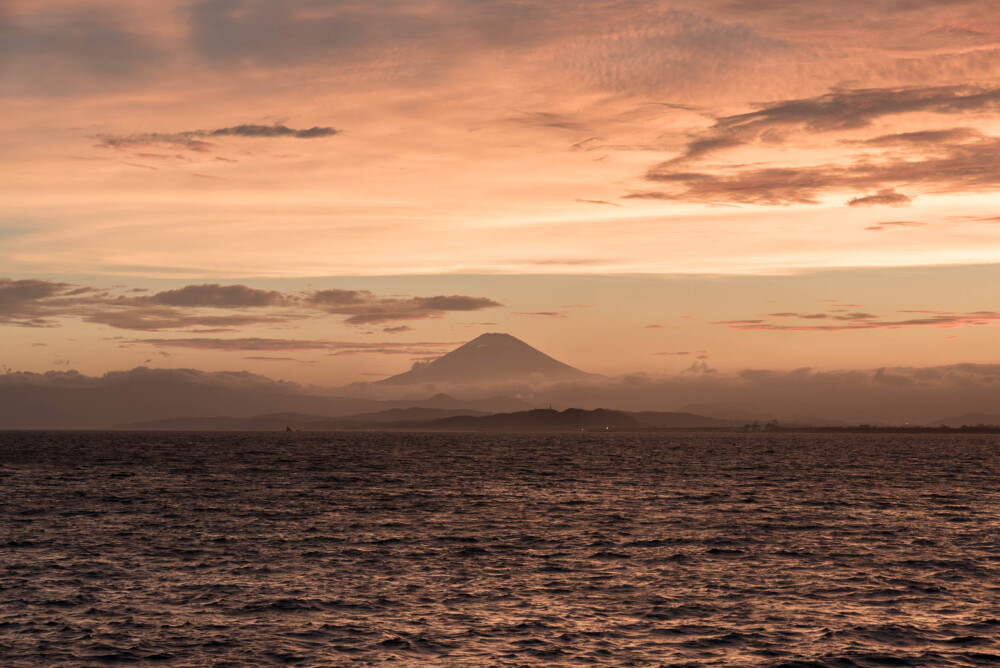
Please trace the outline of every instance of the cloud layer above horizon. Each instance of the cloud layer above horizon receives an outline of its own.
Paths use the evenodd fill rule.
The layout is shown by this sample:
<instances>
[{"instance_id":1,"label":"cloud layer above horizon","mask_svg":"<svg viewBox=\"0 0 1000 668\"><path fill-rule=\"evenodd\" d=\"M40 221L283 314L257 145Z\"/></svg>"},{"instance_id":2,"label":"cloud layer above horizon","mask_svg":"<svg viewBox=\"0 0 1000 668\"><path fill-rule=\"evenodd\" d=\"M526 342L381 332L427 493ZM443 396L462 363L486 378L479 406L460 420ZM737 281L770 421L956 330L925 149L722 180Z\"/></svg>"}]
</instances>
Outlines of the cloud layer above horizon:
<instances>
[{"instance_id":1,"label":"cloud layer above horizon","mask_svg":"<svg viewBox=\"0 0 1000 668\"><path fill-rule=\"evenodd\" d=\"M345 378L374 377L480 331L501 328L618 374L646 367L675 373L688 361L732 371L755 366L879 367L879 355L900 366L991 361L1000 305L977 280L979 267L1000 265L1000 15L993 0L845 0L836 4L754 0L380 0L362 3L339 0L9 0L0 7L0 322L7 337L0 359L66 368L82 358L106 369L165 359L220 368L233 354L295 377L319 378L322 362L373 361L373 367L338 366ZM914 282L876 272L915 271ZM758 280L782 281L773 295Z\"/></svg>"},{"instance_id":2,"label":"cloud layer above horizon","mask_svg":"<svg viewBox=\"0 0 1000 668\"><path fill-rule=\"evenodd\" d=\"M935 425L946 419L974 412L997 418L996 407L1000 401L1000 365L964 364L930 367L885 367L874 369L820 371L808 368L789 370L745 369L732 373L719 373L697 363L687 372L669 378L643 374L551 384L506 384L435 387L467 398L509 396L537 405L630 410L679 411L750 422L771 420L818 424L833 422ZM118 420L136 420L136 415L166 418L162 405L166 396L168 405L189 403L192 392L205 396L206 400L228 405L229 414L253 415L283 404L289 411L318 405L330 410L322 398L328 395L323 390L244 372L206 372L188 368L156 369L141 367L91 377L74 371L0 373L0 394L31 392L39 406L60 405L73 417L58 415L62 427L106 427L110 424L88 414L94 403L66 391L83 391L107 397L105 393L127 391L130 399L126 408L106 399L97 405L103 411L118 409ZM392 387L368 385L352 387L359 400L409 400L427 398ZM38 428L55 419L34 409L37 414L26 417L34 422L19 423L27 416L4 415L5 425ZM211 405L200 409L216 416L218 408ZM188 406L189 415L200 408Z\"/></svg>"}]
</instances>

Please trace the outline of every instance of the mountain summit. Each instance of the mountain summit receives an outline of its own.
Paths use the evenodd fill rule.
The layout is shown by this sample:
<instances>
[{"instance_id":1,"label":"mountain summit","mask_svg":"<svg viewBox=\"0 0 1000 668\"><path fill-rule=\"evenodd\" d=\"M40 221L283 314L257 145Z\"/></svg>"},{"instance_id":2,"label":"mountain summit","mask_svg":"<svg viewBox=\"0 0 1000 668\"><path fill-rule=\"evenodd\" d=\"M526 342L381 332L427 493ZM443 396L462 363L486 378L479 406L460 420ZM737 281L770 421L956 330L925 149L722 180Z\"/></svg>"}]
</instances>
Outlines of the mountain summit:
<instances>
[{"instance_id":1,"label":"mountain summit","mask_svg":"<svg viewBox=\"0 0 1000 668\"><path fill-rule=\"evenodd\" d=\"M428 363L418 363L409 371L377 382L387 384L468 384L534 380L549 381L579 380L592 375L569 366L541 352L513 336L503 333L485 333L447 354Z\"/></svg>"}]
</instances>

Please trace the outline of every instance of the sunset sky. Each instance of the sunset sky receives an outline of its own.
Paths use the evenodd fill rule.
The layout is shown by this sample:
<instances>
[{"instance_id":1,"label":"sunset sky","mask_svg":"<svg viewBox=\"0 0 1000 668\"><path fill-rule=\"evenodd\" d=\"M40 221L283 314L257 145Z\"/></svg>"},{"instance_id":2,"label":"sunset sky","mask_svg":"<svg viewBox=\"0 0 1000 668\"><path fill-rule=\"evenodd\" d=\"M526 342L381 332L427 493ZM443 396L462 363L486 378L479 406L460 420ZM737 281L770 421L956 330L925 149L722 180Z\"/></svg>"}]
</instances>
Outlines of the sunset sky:
<instances>
[{"instance_id":1,"label":"sunset sky","mask_svg":"<svg viewBox=\"0 0 1000 668\"><path fill-rule=\"evenodd\" d=\"M863 369L1000 363L1000 14L994 0L843 0L835 3L780 0L564 1L101 0L3 0L0 11L0 369L38 372L73 369L91 375L140 366L246 371L323 386L383 378L489 331L507 332L574 366L606 375L734 373L742 369Z\"/></svg>"}]
</instances>

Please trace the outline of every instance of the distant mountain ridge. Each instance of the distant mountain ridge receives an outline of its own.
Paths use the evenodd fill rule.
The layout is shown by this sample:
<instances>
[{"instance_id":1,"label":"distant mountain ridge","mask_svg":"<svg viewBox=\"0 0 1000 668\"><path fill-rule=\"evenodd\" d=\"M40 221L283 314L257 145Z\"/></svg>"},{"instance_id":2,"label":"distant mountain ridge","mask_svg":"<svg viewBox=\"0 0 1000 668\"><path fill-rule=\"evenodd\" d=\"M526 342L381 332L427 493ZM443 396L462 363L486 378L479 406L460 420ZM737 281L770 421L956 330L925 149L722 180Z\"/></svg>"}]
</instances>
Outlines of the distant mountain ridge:
<instances>
[{"instance_id":1,"label":"distant mountain ridge","mask_svg":"<svg viewBox=\"0 0 1000 668\"><path fill-rule=\"evenodd\" d=\"M189 421L193 420L246 419L282 413L305 415L327 420L363 413L376 413L390 409L422 408L493 414L528 409L536 406L518 398L501 396L479 399L459 399L442 393L426 399L379 399L329 395L325 390L271 379L246 372L205 372L192 369L156 369L138 367L132 370L108 373L101 377L90 377L74 372L0 374L0 429L101 429L123 424L136 424L168 420Z\"/></svg>"},{"instance_id":2,"label":"distant mountain ridge","mask_svg":"<svg viewBox=\"0 0 1000 668\"><path fill-rule=\"evenodd\" d=\"M975 426L988 425L995 426L1000 425L1000 415L977 413L970 413L962 415L945 418L927 423L929 427L943 426L957 428L965 426Z\"/></svg>"},{"instance_id":3,"label":"distant mountain ridge","mask_svg":"<svg viewBox=\"0 0 1000 668\"><path fill-rule=\"evenodd\" d=\"M293 413L267 414L248 418L216 417L177 418L119 425L122 429L269 431L289 429L307 431L321 431L367 429L406 429L434 431L510 431L624 430L725 428L731 426L731 422L685 413L651 412L633 413L599 408L592 410L571 408L561 411L551 409L536 409L506 413L487 414L469 409L442 409L413 407L406 409L391 409L374 413L365 413L337 418Z\"/></svg>"},{"instance_id":4,"label":"distant mountain ridge","mask_svg":"<svg viewBox=\"0 0 1000 668\"><path fill-rule=\"evenodd\" d=\"M466 416L438 419L427 423L426 428L443 430L500 431L593 430L597 429L616 430L679 429L724 428L732 426L732 422L692 414L648 411L638 413L598 408L593 410L574 408L559 411L549 408L479 417Z\"/></svg>"},{"instance_id":5,"label":"distant mountain ridge","mask_svg":"<svg viewBox=\"0 0 1000 668\"><path fill-rule=\"evenodd\" d=\"M350 429L383 428L406 424L422 424L433 420L458 416L485 416L491 413L466 409L443 409L412 407L390 409L383 411L338 417L292 413L275 413L243 418L225 416L173 418L115 425L116 429L198 431L273 431L289 429L305 431L326 431Z\"/></svg>"},{"instance_id":6,"label":"distant mountain ridge","mask_svg":"<svg viewBox=\"0 0 1000 668\"><path fill-rule=\"evenodd\" d=\"M624 412L641 423L658 428L703 428L726 427L737 423L737 421L684 412L639 411L641 412Z\"/></svg>"},{"instance_id":7,"label":"distant mountain ridge","mask_svg":"<svg viewBox=\"0 0 1000 668\"><path fill-rule=\"evenodd\" d=\"M400 385L424 384L467 385L513 381L537 380L550 382L580 380L594 376L554 359L513 336L503 333L485 333L445 355L427 363L414 365L412 370L375 382L379 384Z\"/></svg>"},{"instance_id":8,"label":"distant mountain ridge","mask_svg":"<svg viewBox=\"0 0 1000 668\"><path fill-rule=\"evenodd\" d=\"M566 416L493 418L497 414L522 413L545 405L589 409L608 407L626 416L618 424L634 420L647 429L704 429L736 427L811 428L894 425L877 420L832 419L809 414L814 410L834 410L790 393L780 405L768 402L767 392L749 386L725 391L722 401L711 401L714 390L699 383L650 377L649 382L635 383L631 377L605 378L568 366L508 334L487 333L441 357L379 383L360 382L341 387L319 387L272 379L245 371L201 371L196 369L138 367L92 377L73 371L0 373L0 429L103 429L127 425L132 428L269 430L289 427L306 430L357 428L435 429L434 420L491 418L469 429L492 428L489 421L516 423L523 418L542 429L565 428ZM959 428L1000 425L1000 416L989 396L967 398L962 395L931 403L914 394L896 425ZM879 401L868 396L841 410L864 413L863 407ZM925 416L939 411L953 416L929 422Z\"/></svg>"},{"instance_id":9,"label":"distant mountain ridge","mask_svg":"<svg viewBox=\"0 0 1000 668\"><path fill-rule=\"evenodd\" d=\"M478 399L459 399L444 393L439 393L427 399L409 400L385 400L378 403L387 408L421 408L480 411L487 414L506 412L514 412L533 408L536 406L528 402L514 397L500 396Z\"/></svg>"},{"instance_id":10,"label":"distant mountain ridge","mask_svg":"<svg viewBox=\"0 0 1000 668\"><path fill-rule=\"evenodd\" d=\"M622 412L605 409L587 410L571 408L561 411L551 409L540 409L481 417L473 417L465 416L440 419L430 422L427 426L434 429L449 430L529 431L538 430L617 429L636 429L644 426L634 418Z\"/></svg>"}]
</instances>

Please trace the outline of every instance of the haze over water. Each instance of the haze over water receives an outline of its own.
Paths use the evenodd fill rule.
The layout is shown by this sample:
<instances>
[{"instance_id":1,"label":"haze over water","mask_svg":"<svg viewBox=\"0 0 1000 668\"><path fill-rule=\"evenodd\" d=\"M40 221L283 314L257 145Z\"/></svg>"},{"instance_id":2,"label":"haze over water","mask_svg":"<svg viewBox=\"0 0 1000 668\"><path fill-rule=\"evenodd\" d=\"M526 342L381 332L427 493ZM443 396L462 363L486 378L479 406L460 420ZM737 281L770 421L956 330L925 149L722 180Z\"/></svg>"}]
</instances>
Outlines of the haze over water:
<instances>
[{"instance_id":1,"label":"haze over water","mask_svg":"<svg viewBox=\"0 0 1000 668\"><path fill-rule=\"evenodd\" d=\"M1000 661L998 444L995 436L707 434L703 435L541 434L215 433L0 432L0 558L0 653L8 666L117 664L143 661L167 666L236 665L636 665L800 666L987 665Z\"/></svg>"}]
</instances>

